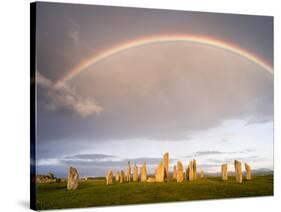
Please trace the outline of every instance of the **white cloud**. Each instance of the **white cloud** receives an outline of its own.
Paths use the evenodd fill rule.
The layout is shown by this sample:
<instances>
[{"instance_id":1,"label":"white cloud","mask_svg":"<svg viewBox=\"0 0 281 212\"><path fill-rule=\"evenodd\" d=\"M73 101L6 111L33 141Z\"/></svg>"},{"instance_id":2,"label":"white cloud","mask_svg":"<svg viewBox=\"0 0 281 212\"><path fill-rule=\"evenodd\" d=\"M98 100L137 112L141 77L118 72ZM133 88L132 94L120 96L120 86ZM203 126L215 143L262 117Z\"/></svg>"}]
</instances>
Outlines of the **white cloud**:
<instances>
[{"instance_id":1,"label":"white cloud","mask_svg":"<svg viewBox=\"0 0 281 212\"><path fill-rule=\"evenodd\" d=\"M41 159L36 162L36 165L39 166L47 166L54 165L58 165L60 164L60 160L59 159L55 159L51 158L52 159Z\"/></svg>"},{"instance_id":2,"label":"white cloud","mask_svg":"<svg viewBox=\"0 0 281 212\"><path fill-rule=\"evenodd\" d=\"M69 86L65 84L61 83L59 85L54 83L49 79L44 76L38 72L37 73L37 85L43 88L45 97L47 98L46 109L47 109L51 111L55 111L61 108L66 108L71 110L83 117L86 117L94 114L98 114L103 111L103 108L97 104L94 100L85 98L80 95L79 95Z\"/></svg>"}]
</instances>

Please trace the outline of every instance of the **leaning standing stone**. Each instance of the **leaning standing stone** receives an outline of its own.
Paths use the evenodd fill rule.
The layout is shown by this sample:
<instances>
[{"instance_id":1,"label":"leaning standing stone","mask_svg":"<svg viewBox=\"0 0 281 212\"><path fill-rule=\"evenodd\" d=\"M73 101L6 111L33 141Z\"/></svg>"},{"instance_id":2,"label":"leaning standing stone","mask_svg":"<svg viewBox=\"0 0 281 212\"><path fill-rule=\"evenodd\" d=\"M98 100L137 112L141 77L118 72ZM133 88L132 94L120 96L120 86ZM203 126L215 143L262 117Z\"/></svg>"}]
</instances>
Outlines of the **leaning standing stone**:
<instances>
[{"instance_id":1,"label":"leaning standing stone","mask_svg":"<svg viewBox=\"0 0 281 212\"><path fill-rule=\"evenodd\" d=\"M251 168L246 162L245 164L246 176L246 180L251 180Z\"/></svg>"},{"instance_id":2,"label":"leaning standing stone","mask_svg":"<svg viewBox=\"0 0 281 212\"><path fill-rule=\"evenodd\" d=\"M242 179L243 181L242 176L242 169L241 162L240 162L237 160L234 161L235 170L235 174L236 180L238 183L242 183Z\"/></svg>"},{"instance_id":3,"label":"leaning standing stone","mask_svg":"<svg viewBox=\"0 0 281 212\"><path fill-rule=\"evenodd\" d=\"M179 160L177 163L177 182L179 183L183 182L184 178L183 173L183 166L181 162Z\"/></svg>"},{"instance_id":4,"label":"leaning standing stone","mask_svg":"<svg viewBox=\"0 0 281 212\"><path fill-rule=\"evenodd\" d=\"M78 186L79 176L77 169L73 167L70 167L68 173L67 188L69 190L73 190L77 189Z\"/></svg>"}]
</instances>

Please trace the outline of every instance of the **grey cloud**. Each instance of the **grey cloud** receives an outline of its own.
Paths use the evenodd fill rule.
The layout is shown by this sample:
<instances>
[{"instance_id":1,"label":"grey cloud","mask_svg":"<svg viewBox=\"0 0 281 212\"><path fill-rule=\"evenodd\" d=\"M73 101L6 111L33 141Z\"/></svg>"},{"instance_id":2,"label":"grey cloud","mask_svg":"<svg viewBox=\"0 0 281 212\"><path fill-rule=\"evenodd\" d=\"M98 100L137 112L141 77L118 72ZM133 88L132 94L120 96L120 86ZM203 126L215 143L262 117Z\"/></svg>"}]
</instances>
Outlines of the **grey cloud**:
<instances>
[{"instance_id":1,"label":"grey cloud","mask_svg":"<svg viewBox=\"0 0 281 212\"><path fill-rule=\"evenodd\" d=\"M190 156L185 156L188 157L198 157L208 155L213 155L222 154L225 152L215 151L197 151L199 152L195 152L194 155Z\"/></svg>"},{"instance_id":2,"label":"grey cloud","mask_svg":"<svg viewBox=\"0 0 281 212\"><path fill-rule=\"evenodd\" d=\"M95 160L106 159L111 158L113 158L117 157L113 155L99 154L76 154L78 155L66 156L65 159L73 159L73 160L78 159L82 159L86 160L84 159Z\"/></svg>"},{"instance_id":3,"label":"grey cloud","mask_svg":"<svg viewBox=\"0 0 281 212\"><path fill-rule=\"evenodd\" d=\"M211 150L203 151L198 151L193 153L195 154L184 156L187 158L197 157L204 156L213 155L230 154L248 153L256 151L253 149L244 149L246 150L236 151L229 151L227 152Z\"/></svg>"},{"instance_id":4,"label":"grey cloud","mask_svg":"<svg viewBox=\"0 0 281 212\"><path fill-rule=\"evenodd\" d=\"M69 109L75 112L81 116L84 117L94 114L99 114L104 109L95 102L95 101L81 97L81 95L77 94L76 91L67 85L62 83L58 85L54 83L49 79L43 75L37 72L36 79L37 77L37 85L40 87L38 88L43 90L41 94L45 97L46 101L45 108L50 111L55 111L61 109Z\"/></svg>"},{"instance_id":5,"label":"grey cloud","mask_svg":"<svg viewBox=\"0 0 281 212\"><path fill-rule=\"evenodd\" d=\"M255 155L251 156L239 157L228 157L224 159L217 159L211 158L204 160L206 161L217 164L228 163L233 163L235 159L236 160L237 160L245 162L254 162L266 160L267 159L262 157Z\"/></svg>"},{"instance_id":6,"label":"grey cloud","mask_svg":"<svg viewBox=\"0 0 281 212\"><path fill-rule=\"evenodd\" d=\"M216 49L212 49L185 44L166 44L132 49L113 56L101 62L90 67L76 78L69 82L68 86L75 87L75 91L82 99L89 97L96 100L99 104L94 101L89 110L94 114L104 109L98 116L81 121L59 113L55 113L54 117L64 116L60 128L52 129L52 133L38 135L44 140L55 140L65 138L101 141L112 140L137 139L166 140L190 140L190 133L196 131L202 131L220 126L226 120L237 119L246 121L252 117L256 120L265 119L269 121L273 114L272 105L273 99L272 78L257 67L240 58ZM48 126L56 124L54 119L50 114L46 113L44 121ZM81 99L76 99L71 105L82 104ZM206 58L206 63L200 63L199 58ZM185 55L189 55L189 60L185 59ZM260 98L260 96L268 96L268 98ZM85 108L86 114L89 109ZM223 62L219 58L224 58ZM256 99L259 99L258 105Z\"/></svg>"}]
</instances>

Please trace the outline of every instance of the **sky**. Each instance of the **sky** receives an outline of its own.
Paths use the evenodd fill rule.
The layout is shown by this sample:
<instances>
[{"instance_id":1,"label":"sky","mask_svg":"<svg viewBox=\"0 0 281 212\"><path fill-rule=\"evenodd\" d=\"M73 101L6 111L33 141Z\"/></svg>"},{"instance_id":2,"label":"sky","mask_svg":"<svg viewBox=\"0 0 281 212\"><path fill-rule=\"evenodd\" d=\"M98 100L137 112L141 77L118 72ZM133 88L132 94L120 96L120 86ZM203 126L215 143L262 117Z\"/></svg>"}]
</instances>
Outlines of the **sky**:
<instances>
[{"instance_id":1,"label":"sky","mask_svg":"<svg viewBox=\"0 0 281 212\"><path fill-rule=\"evenodd\" d=\"M127 160L140 166L145 160L149 173L153 173L163 154L169 151L171 168L180 159L186 167L190 159L197 159L198 169L207 172L219 172L221 163L229 163L229 170L233 170L233 159L249 163L253 169L273 169L273 74L268 73L260 66L242 56L226 50L212 46L189 42L176 42L152 43L128 49L109 56L98 62L91 64L71 79L57 85L75 67L88 58L120 44L145 37L178 34L186 34L207 37L229 43L259 57L266 63L273 67L273 18L268 16L254 16L151 9L144 9L37 2L36 28L37 62L37 119L36 170L39 175L51 172L60 177L65 176L70 165L77 168L80 176L104 176L108 169L117 170L126 169Z\"/></svg>"}]
</instances>

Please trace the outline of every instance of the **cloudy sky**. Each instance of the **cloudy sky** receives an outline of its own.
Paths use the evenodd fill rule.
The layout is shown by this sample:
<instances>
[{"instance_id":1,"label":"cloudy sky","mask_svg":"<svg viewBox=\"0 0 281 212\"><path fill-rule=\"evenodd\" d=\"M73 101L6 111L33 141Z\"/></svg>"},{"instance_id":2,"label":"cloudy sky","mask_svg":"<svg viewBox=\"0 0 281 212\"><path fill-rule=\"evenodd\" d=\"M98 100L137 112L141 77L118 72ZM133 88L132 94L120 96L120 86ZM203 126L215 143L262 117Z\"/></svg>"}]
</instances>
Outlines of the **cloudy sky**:
<instances>
[{"instance_id":1,"label":"cloudy sky","mask_svg":"<svg viewBox=\"0 0 281 212\"><path fill-rule=\"evenodd\" d=\"M179 159L187 166L189 160L195 158L200 169L210 173L220 171L220 164L227 163L232 171L234 158L249 163L253 169L273 169L273 75L267 72L263 68L244 57L216 47L188 42L176 42L154 43L129 49L110 56L99 62L90 65L77 75L66 82L58 84L74 67L93 55L98 54L116 45L147 36L178 34L190 34L213 38L235 45L260 58L265 62L272 66L273 62L273 17L254 16L143 9L46 3L37 3L37 36L37 130L36 161L37 173L53 172L56 176L65 176L67 169L71 164L77 168L81 176L103 176L108 168L115 170L125 169L128 160L140 164L145 161L151 174L164 152L169 151L171 166Z\"/></svg>"}]
</instances>

